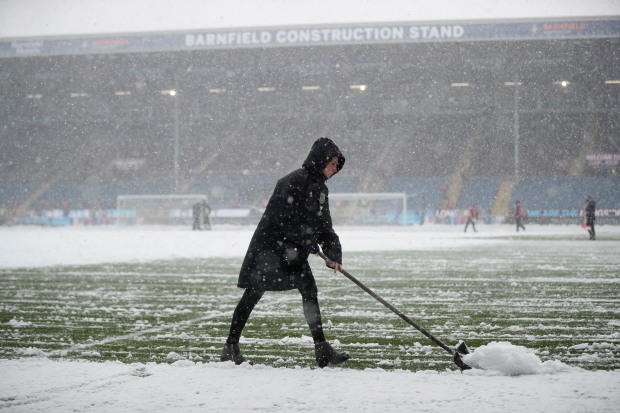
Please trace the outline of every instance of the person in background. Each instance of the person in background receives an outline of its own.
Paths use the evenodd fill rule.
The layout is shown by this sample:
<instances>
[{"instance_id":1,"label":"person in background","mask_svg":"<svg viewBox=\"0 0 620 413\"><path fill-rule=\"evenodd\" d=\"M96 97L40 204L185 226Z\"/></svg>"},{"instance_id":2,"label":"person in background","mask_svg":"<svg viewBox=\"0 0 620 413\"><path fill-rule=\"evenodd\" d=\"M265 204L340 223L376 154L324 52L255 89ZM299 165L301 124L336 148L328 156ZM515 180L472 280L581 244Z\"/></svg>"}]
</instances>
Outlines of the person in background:
<instances>
[{"instance_id":1,"label":"person in background","mask_svg":"<svg viewBox=\"0 0 620 413\"><path fill-rule=\"evenodd\" d=\"M202 208L201 203L197 203L192 206L192 213L193 223L192 230L201 230L200 220L201 218L201 214Z\"/></svg>"},{"instance_id":2,"label":"person in background","mask_svg":"<svg viewBox=\"0 0 620 413\"><path fill-rule=\"evenodd\" d=\"M523 224L524 212L523 206L519 200L517 200L515 206L515 211L514 215L516 220L516 230L518 233L520 228L524 230L525 230L525 228Z\"/></svg>"},{"instance_id":3,"label":"person in background","mask_svg":"<svg viewBox=\"0 0 620 413\"><path fill-rule=\"evenodd\" d=\"M209 219L211 209L205 198L202 202L203 223L206 230L211 230L210 217Z\"/></svg>"},{"instance_id":4,"label":"person in background","mask_svg":"<svg viewBox=\"0 0 620 413\"><path fill-rule=\"evenodd\" d=\"M329 260L325 263L335 271L342 270L342 252L339 238L333 229L328 200L328 189L325 182L342 169L346 159L332 140L322 137L314 143L302 167L279 179L252 238L238 278L238 287L245 290L233 313L229 334L222 350L220 360L241 364L246 361L239 348L239 341L244 327L253 309L266 291L282 291L296 289L301 293L304 315L313 338L316 360L319 367L339 364L349 359L348 353L335 351L324 336L318 299L317 285L308 262L308 254L317 254L320 246Z\"/></svg>"},{"instance_id":5,"label":"person in background","mask_svg":"<svg viewBox=\"0 0 620 413\"><path fill-rule=\"evenodd\" d=\"M585 220L585 226L588 231L590 236L590 240L595 240L596 238L595 230L595 226L594 226L596 218L595 214L596 210L596 205L594 199L589 194L586 198L585 211L584 210Z\"/></svg>"},{"instance_id":6,"label":"person in background","mask_svg":"<svg viewBox=\"0 0 620 413\"><path fill-rule=\"evenodd\" d=\"M469 209L466 215L467 220L465 225L464 232L467 232L467 227L471 224L474 231L474 232L478 232L477 231L475 227L474 219L478 219L478 212L476 206L472 205Z\"/></svg>"}]
</instances>

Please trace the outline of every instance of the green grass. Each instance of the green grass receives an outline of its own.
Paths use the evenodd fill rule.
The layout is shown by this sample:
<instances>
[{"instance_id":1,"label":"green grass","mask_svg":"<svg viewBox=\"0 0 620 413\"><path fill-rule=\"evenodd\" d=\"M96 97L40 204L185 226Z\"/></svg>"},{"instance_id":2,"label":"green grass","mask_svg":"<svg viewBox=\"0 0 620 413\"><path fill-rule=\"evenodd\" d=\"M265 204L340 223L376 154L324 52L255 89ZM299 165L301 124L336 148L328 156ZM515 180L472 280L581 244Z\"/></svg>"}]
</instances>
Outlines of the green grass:
<instances>
[{"instance_id":1,"label":"green grass","mask_svg":"<svg viewBox=\"0 0 620 413\"><path fill-rule=\"evenodd\" d=\"M495 341L505 341L537 350L542 361L554 359L583 368L611 370L620 368L620 275L620 241L612 239L596 243L566 239L506 238L488 246L452 250L345 253L346 268L374 291L450 346L463 338L471 349ZM10 359L41 351L52 359L119 360L123 362L172 362L171 352L191 360L216 361L228 331L232 310L243 292L235 287L241 259L170 260L143 264L115 264L9 270L0 270L0 358ZM312 259L328 341L337 339L353 358L344 367L353 369L376 368L418 370L455 368L449 355L345 278L326 269L318 259ZM252 315L242 338L242 350L253 362L276 366L315 366L313 350L297 291L266 293ZM584 342L599 348L570 349Z\"/></svg>"}]
</instances>

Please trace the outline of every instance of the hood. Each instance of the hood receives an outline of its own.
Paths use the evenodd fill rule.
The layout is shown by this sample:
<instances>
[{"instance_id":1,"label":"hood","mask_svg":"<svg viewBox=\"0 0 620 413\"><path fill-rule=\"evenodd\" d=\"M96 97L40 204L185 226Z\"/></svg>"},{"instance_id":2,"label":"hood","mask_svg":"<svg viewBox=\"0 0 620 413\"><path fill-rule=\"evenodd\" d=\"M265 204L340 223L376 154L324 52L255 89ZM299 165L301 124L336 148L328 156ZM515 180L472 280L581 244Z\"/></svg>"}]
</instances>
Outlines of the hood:
<instances>
[{"instance_id":1,"label":"hood","mask_svg":"<svg viewBox=\"0 0 620 413\"><path fill-rule=\"evenodd\" d=\"M315 175L322 175L321 172L327 163L332 157L337 156L339 159L337 167L337 172L341 170L345 162L345 158L344 156L336 144L330 139L326 137L322 137L315 141L306 159L303 164L303 168Z\"/></svg>"}]
</instances>

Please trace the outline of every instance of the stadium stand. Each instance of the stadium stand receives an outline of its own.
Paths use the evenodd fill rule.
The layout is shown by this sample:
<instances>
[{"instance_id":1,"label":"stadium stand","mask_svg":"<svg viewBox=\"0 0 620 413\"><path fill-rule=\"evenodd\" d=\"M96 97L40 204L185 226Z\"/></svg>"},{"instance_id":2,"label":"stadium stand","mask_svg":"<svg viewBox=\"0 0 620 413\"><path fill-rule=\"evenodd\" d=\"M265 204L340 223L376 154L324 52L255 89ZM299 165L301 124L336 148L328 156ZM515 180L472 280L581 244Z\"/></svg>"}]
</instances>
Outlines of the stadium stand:
<instances>
[{"instance_id":1,"label":"stadium stand","mask_svg":"<svg viewBox=\"0 0 620 413\"><path fill-rule=\"evenodd\" d=\"M475 176L466 178L456 207L462 209L470 208L471 206L475 205L482 209L487 210L492 208L496 198L500 182L500 178L492 176Z\"/></svg>"},{"instance_id":2,"label":"stadium stand","mask_svg":"<svg viewBox=\"0 0 620 413\"><path fill-rule=\"evenodd\" d=\"M440 207L443 197L443 186L444 178L440 177L421 177L409 176L407 177L396 177L390 178L387 187L387 192L403 192L408 195L407 204L412 211L421 210L433 210Z\"/></svg>"},{"instance_id":3,"label":"stadium stand","mask_svg":"<svg viewBox=\"0 0 620 413\"><path fill-rule=\"evenodd\" d=\"M513 193L511 201L511 206L519 199L526 203L525 208L532 210L556 210L569 209L578 210L583 207L586 195L592 195L597 202L598 208L618 208L620 200L620 177L594 177L590 176L572 177L561 176L557 177L527 177L520 180Z\"/></svg>"},{"instance_id":4,"label":"stadium stand","mask_svg":"<svg viewBox=\"0 0 620 413\"><path fill-rule=\"evenodd\" d=\"M620 58L620 33L617 20L566 22L562 33L554 33L554 22L496 22L483 27L461 23L464 30L484 33L470 38L415 41L371 41L255 47L224 46L187 49L187 44L157 45L154 36L152 49L142 44L135 49L98 48L92 38L80 38L87 51L75 46L61 52L52 51L63 39L41 40L52 49L28 55L10 54L18 46L0 39L0 86L2 90L0 140L0 207L17 212L49 205L114 207L118 194L206 193L213 208L260 206L269 195L277 178L301 164L309 146L319 136L332 136L347 154L347 166L330 185L331 192L406 192L410 210L435 210L455 201L451 207L462 209L474 204L489 210L495 205L502 181L513 180L506 197L511 207L518 198L533 210L579 210L587 193L593 194L601 208L620 208L618 162L611 158L603 162L587 160L620 153L620 83L617 78L617 63ZM134 38L127 35L125 44L131 46Z\"/></svg>"}]
</instances>

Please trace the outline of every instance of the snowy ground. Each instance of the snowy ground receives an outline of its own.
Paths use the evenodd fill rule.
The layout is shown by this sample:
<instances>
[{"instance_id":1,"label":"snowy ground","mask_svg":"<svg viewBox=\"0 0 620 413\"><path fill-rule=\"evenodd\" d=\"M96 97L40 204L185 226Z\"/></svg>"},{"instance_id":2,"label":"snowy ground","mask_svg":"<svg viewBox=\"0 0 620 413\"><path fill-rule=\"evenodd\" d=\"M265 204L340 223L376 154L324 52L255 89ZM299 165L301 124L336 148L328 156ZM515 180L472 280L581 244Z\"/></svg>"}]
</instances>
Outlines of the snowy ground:
<instances>
[{"instance_id":1,"label":"snowy ground","mask_svg":"<svg viewBox=\"0 0 620 413\"><path fill-rule=\"evenodd\" d=\"M182 258L234 257L243 257L255 227L227 226L218 226L215 231L189 231L185 228L171 227L112 227L41 228L37 227L13 227L0 230L0 268L32 267L128 262L147 262L152 260ZM580 240L587 240L587 232L576 226L528 226L528 230L516 233L511 225L479 225L477 234L470 229L464 235L462 226L431 225L408 227L351 227L335 228L340 236L344 254L355 251L386 251L446 249L464 247L475 249L478 245L500 245L506 242L506 237L553 237ZM620 240L620 227L596 227L599 240Z\"/></svg>"},{"instance_id":2,"label":"snowy ground","mask_svg":"<svg viewBox=\"0 0 620 413\"><path fill-rule=\"evenodd\" d=\"M0 410L60 412L71 411L184 411L299 411L319 409L323 411L418 411L437 412L464 411L493 412L509 410L523 412L616 412L620 403L620 371L586 371L555 360L542 361L532 352L509 343L489 343L476 349L468 363L485 368L463 372L358 370L294 368L277 368L261 365L236 367L228 363L194 362L182 359L171 364L61 361L35 357L0 361ZM191 232L184 228L56 228L1 228L0 236L0 268L14 268L101 263L144 262L163 259L205 257L242 257L254 228L218 228L211 232ZM560 238L585 241L586 233L581 228L528 226L527 232L516 234L511 226L480 226L478 233L463 234L461 227L428 226L411 228L338 228L345 251L345 267L347 251L381 251L466 248L474 250L480 246L504 247L517 237ZM619 244L620 227L599 227L597 242Z\"/></svg>"}]
</instances>

